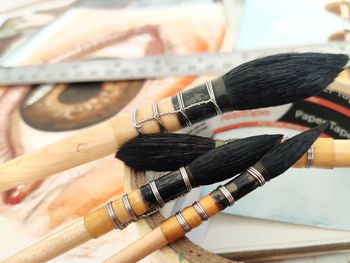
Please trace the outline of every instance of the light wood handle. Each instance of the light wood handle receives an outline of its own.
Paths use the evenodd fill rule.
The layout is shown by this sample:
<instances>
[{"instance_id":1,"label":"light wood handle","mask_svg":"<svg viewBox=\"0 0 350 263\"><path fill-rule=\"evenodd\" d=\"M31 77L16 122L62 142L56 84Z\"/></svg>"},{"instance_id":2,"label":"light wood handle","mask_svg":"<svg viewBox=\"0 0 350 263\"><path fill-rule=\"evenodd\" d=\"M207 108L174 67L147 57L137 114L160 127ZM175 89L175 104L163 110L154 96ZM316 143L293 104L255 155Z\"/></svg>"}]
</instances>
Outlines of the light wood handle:
<instances>
[{"instance_id":1,"label":"light wood handle","mask_svg":"<svg viewBox=\"0 0 350 263\"><path fill-rule=\"evenodd\" d=\"M350 140L334 140L334 167L350 167Z\"/></svg>"},{"instance_id":2,"label":"light wood handle","mask_svg":"<svg viewBox=\"0 0 350 263\"><path fill-rule=\"evenodd\" d=\"M186 233L184 229L178 221L175 216L172 216L161 223L161 225L150 232L150 233L139 239L123 250L104 261L106 263L134 263L166 245L175 241L183 237ZM190 206L181 211L182 216L189 226L192 229L199 226L203 220L199 214L193 206ZM221 210L211 195L207 195L198 202L209 217L213 216Z\"/></svg>"},{"instance_id":3,"label":"light wood handle","mask_svg":"<svg viewBox=\"0 0 350 263\"><path fill-rule=\"evenodd\" d=\"M109 258L102 262L107 263L134 263L138 261L152 253L157 250L167 245L168 243L163 234L159 226L149 233L136 241L129 246L122 250L118 253Z\"/></svg>"},{"instance_id":4,"label":"light wood handle","mask_svg":"<svg viewBox=\"0 0 350 263\"><path fill-rule=\"evenodd\" d=\"M59 231L52 234L43 239L31 246L23 250L11 257L3 261L3 263L20 263L18 262L34 263L45 262L57 256L62 254L67 251L91 239L91 238L85 227L84 220L81 218L72 224Z\"/></svg>"},{"instance_id":5,"label":"light wood handle","mask_svg":"<svg viewBox=\"0 0 350 263\"><path fill-rule=\"evenodd\" d=\"M337 167L350 167L350 140L341 140L329 138L320 138L315 141L312 147L313 147L313 154L314 156L310 166L316 168L320 168L331 169ZM304 168L307 163L307 152L292 166L295 168Z\"/></svg>"},{"instance_id":6,"label":"light wood handle","mask_svg":"<svg viewBox=\"0 0 350 263\"><path fill-rule=\"evenodd\" d=\"M87 230L93 238L97 238L101 236L114 229L115 227L107 211L106 205L91 212L84 217L84 219ZM128 199L130 203L132 210L136 216L140 216L150 212L150 209L143 200L142 195L139 189L135 189L128 194ZM118 221L122 224L129 224L132 220L130 213L126 209L122 201L122 198L118 198L112 202L112 206L116 217Z\"/></svg>"},{"instance_id":7,"label":"light wood handle","mask_svg":"<svg viewBox=\"0 0 350 263\"><path fill-rule=\"evenodd\" d=\"M0 165L0 190L6 190L21 184L27 183L53 174L91 161L113 153L118 146L109 120L86 130L80 132L73 136L51 144L45 147L31 153L23 155L8 162Z\"/></svg>"},{"instance_id":8,"label":"light wood handle","mask_svg":"<svg viewBox=\"0 0 350 263\"><path fill-rule=\"evenodd\" d=\"M162 222L160 226L165 237L168 241L170 243L174 242L185 236L186 233L184 229L178 221L175 216L173 216ZM198 213L193 206L190 206L181 211L181 213L185 220L187 222L191 229L198 227L202 223L202 219ZM207 214L210 217L214 215L220 211L220 209L217 205L214 199L209 195L206 196L197 202L199 203Z\"/></svg>"},{"instance_id":9,"label":"light wood handle","mask_svg":"<svg viewBox=\"0 0 350 263\"><path fill-rule=\"evenodd\" d=\"M97 238L115 229L115 227L107 211L106 205L96 209L74 223L61 230L58 231L41 240L35 244L25 249L14 256L8 259L4 262L40 262L48 260L60 255L65 252L93 238ZM144 204L139 188L129 193L130 204L135 214L139 216L148 212L149 208ZM131 218L123 204L121 202L121 198L112 201L113 208L118 219L123 224L130 223Z\"/></svg>"},{"instance_id":10,"label":"light wood handle","mask_svg":"<svg viewBox=\"0 0 350 263\"><path fill-rule=\"evenodd\" d=\"M82 131L66 139L56 142L31 153L23 155L8 162L0 165L0 191L9 189L18 185L34 181L65 170L103 157L112 154L117 150L119 146L137 135L137 132L131 122L130 113L123 113L109 120ZM181 128L178 118L175 114L161 116L161 121L168 131L173 131ZM157 121L150 120L142 125L142 133L158 133L160 130ZM160 113L165 112L174 112L170 97L158 102L158 108ZM140 120L152 117L151 105L141 107L136 117Z\"/></svg>"}]
</instances>

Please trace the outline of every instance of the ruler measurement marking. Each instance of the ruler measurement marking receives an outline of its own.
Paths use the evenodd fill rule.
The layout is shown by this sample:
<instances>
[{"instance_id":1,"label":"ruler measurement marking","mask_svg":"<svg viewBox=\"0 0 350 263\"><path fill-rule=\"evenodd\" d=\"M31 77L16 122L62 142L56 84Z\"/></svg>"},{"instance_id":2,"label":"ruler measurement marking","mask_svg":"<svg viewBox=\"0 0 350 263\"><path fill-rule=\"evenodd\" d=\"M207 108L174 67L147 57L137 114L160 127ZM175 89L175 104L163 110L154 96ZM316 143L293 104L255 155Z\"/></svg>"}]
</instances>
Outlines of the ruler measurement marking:
<instances>
[{"instance_id":1,"label":"ruler measurement marking","mask_svg":"<svg viewBox=\"0 0 350 263\"><path fill-rule=\"evenodd\" d=\"M213 53L198 53L187 55L175 56L177 55L148 57L137 59L119 59L91 60L67 62L67 63L28 66L16 67L0 67L0 84L5 85L32 84L78 82L134 79L155 78L159 77L182 76L213 74L221 74L244 62L261 57L278 53L291 52L305 52L309 51L318 52L343 53L350 54L350 43L344 42L319 45L270 49L233 52Z\"/></svg>"}]
</instances>

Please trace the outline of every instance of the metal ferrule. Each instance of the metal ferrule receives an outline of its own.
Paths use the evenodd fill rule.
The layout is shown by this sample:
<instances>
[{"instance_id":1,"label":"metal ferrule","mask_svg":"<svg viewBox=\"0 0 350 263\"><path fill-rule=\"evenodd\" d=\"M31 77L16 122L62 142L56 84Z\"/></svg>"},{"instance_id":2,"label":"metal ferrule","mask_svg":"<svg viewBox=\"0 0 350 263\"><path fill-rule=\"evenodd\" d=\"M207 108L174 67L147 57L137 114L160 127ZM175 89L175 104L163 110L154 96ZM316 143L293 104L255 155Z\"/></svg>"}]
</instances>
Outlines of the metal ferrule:
<instances>
[{"instance_id":1,"label":"metal ferrule","mask_svg":"<svg viewBox=\"0 0 350 263\"><path fill-rule=\"evenodd\" d=\"M189 119L186 114L186 109L189 107L185 107L183 99L182 92L178 92L176 95L178 102L179 106L179 110L174 112L179 113L181 113L184 118L186 122L186 125L189 127L193 126L192 125L191 121Z\"/></svg>"},{"instance_id":2,"label":"metal ferrule","mask_svg":"<svg viewBox=\"0 0 350 263\"><path fill-rule=\"evenodd\" d=\"M165 204L165 203L160 194L156 185L155 181L153 179L149 184L151 188L153 194L159 206L159 207L163 207Z\"/></svg>"},{"instance_id":3,"label":"metal ferrule","mask_svg":"<svg viewBox=\"0 0 350 263\"><path fill-rule=\"evenodd\" d=\"M312 165L314 158L314 150L312 146L307 150L307 158L305 166L305 168L311 168L312 166Z\"/></svg>"},{"instance_id":4,"label":"metal ferrule","mask_svg":"<svg viewBox=\"0 0 350 263\"><path fill-rule=\"evenodd\" d=\"M136 118L137 110L138 109L133 109L131 112L131 121L134 127L139 135L142 134L141 127L142 129L142 125L141 124L137 122L137 116Z\"/></svg>"},{"instance_id":5,"label":"metal ferrule","mask_svg":"<svg viewBox=\"0 0 350 263\"><path fill-rule=\"evenodd\" d=\"M113 223L113 225L114 225L116 229L120 229L121 230L125 228L125 224L124 226L118 219L115 213L112 205L112 201L108 203L107 204L106 206L108 214Z\"/></svg>"},{"instance_id":6,"label":"metal ferrule","mask_svg":"<svg viewBox=\"0 0 350 263\"><path fill-rule=\"evenodd\" d=\"M165 127L161 121L160 118L161 115L159 114L158 107L157 103L153 103L152 106L152 115L153 113L152 119L156 120L157 121L161 132L167 132L166 128Z\"/></svg>"},{"instance_id":7,"label":"metal ferrule","mask_svg":"<svg viewBox=\"0 0 350 263\"><path fill-rule=\"evenodd\" d=\"M191 227L189 225L186 221L182 214L180 213L182 212L178 212L175 216L177 220L184 230L186 232L187 232L191 231Z\"/></svg>"},{"instance_id":8,"label":"metal ferrule","mask_svg":"<svg viewBox=\"0 0 350 263\"><path fill-rule=\"evenodd\" d=\"M196 202L192 204L194 205L193 206L194 208L200 216L201 217L203 221L205 221L209 219L209 217L203 208L199 203L200 202Z\"/></svg>"},{"instance_id":9,"label":"metal ferrule","mask_svg":"<svg viewBox=\"0 0 350 263\"><path fill-rule=\"evenodd\" d=\"M132 220L133 221L137 221L138 218L134 212L131 206L129 201L128 196L126 193L124 196L123 194L122 201L124 206L128 214Z\"/></svg>"},{"instance_id":10,"label":"metal ferrule","mask_svg":"<svg viewBox=\"0 0 350 263\"><path fill-rule=\"evenodd\" d=\"M217 103L215 97L212 84L212 81L208 81L205 85L209 96L209 99L202 101L197 102L190 105L186 106L184 104L182 93L183 92L179 92L177 95L177 97L179 105L179 112L183 115L186 120L187 125L188 127L192 126L192 124L186 114L186 110L190 109L190 108L198 106L209 103L212 103L218 115L220 115L223 113L222 112Z\"/></svg>"},{"instance_id":11,"label":"metal ferrule","mask_svg":"<svg viewBox=\"0 0 350 263\"><path fill-rule=\"evenodd\" d=\"M225 186L219 186L218 189L225 197L229 203L229 206L232 206L235 202L234 198L230 192Z\"/></svg>"},{"instance_id":12,"label":"metal ferrule","mask_svg":"<svg viewBox=\"0 0 350 263\"><path fill-rule=\"evenodd\" d=\"M169 112L160 114L158 110L158 106L156 102L151 105L152 109L152 117L143 119L139 121L138 121L136 116L137 114L137 109L133 109L131 112L131 121L136 130L137 130L138 134L143 134L141 130L143 122L144 123L150 121L157 121L158 124L160 129L160 132L167 132L166 128L165 127L161 121L160 117L164 115L173 114Z\"/></svg>"},{"instance_id":13,"label":"metal ferrule","mask_svg":"<svg viewBox=\"0 0 350 263\"><path fill-rule=\"evenodd\" d=\"M216 100L213 89L212 81L207 81L206 84L206 86L210 100L209 98L208 103L211 102L214 106L218 115L221 115L223 113L219 107Z\"/></svg>"},{"instance_id":14,"label":"metal ferrule","mask_svg":"<svg viewBox=\"0 0 350 263\"><path fill-rule=\"evenodd\" d=\"M189 177L185 168L184 167L180 167L179 170L185 185L188 192L190 192L192 190L192 186L190 181L189 178Z\"/></svg>"},{"instance_id":15,"label":"metal ferrule","mask_svg":"<svg viewBox=\"0 0 350 263\"><path fill-rule=\"evenodd\" d=\"M138 217L141 218L146 218L159 212L159 209L157 208L155 209L150 211L145 214L144 214Z\"/></svg>"},{"instance_id":16,"label":"metal ferrule","mask_svg":"<svg viewBox=\"0 0 350 263\"><path fill-rule=\"evenodd\" d=\"M265 180L264 176L257 170L253 167L251 167L247 169L247 172L250 174L259 182L260 186L264 185L266 181Z\"/></svg>"},{"instance_id":17,"label":"metal ferrule","mask_svg":"<svg viewBox=\"0 0 350 263\"><path fill-rule=\"evenodd\" d=\"M219 79L212 80L198 86L192 90L181 91L176 94L172 99L176 110L172 113L178 113L179 115L181 124L188 127L192 126L196 122L215 116L215 113L220 116L224 110L232 109L227 100L227 93L225 85L222 79L218 78ZM215 93L214 91L214 87L215 85Z\"/></svg>"}]
</instances>

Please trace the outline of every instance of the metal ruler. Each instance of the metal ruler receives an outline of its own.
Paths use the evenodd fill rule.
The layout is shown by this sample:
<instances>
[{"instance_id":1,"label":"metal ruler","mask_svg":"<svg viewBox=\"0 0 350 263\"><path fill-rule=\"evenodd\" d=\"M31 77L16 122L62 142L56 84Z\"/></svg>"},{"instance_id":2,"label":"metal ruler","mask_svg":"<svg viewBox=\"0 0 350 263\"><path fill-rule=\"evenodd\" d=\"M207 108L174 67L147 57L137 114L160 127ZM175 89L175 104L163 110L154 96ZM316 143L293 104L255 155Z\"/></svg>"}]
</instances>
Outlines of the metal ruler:
<instances>
[{"instance_id":1,"label":"metal ruler","mask_svg":"<svg viewBox=\"0 0 350 263\"><path fill-rule=\"evenodd\" d=\"M49 83L84 82L122 80L158 78L174 76L192 76L222 74L244 62L268 55L287 52L317 52L340 53L350 54L350 42L334 42L334 43L296 47L246 51L236 52L210 53L198 53L186 55L178 55L156 56L148 57L137 59L111 59L76 61L64 63L35 65L15 67L0 67L0 85L38 84Z\"/></svg>"}]
</instances>

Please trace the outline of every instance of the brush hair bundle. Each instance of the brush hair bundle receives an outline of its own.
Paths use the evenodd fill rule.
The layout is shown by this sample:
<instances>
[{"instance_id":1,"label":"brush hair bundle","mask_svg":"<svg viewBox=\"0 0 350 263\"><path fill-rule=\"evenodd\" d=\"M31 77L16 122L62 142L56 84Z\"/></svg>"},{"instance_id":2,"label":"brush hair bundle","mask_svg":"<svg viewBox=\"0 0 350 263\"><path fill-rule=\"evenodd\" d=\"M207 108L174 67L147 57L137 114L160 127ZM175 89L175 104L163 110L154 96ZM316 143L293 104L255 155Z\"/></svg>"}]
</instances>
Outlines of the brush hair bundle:
<instances>
[{"instance_id":1,"label":"brush hair bundle","mask_svg":"<svg viewBox=\"0 0 350 263\"><path fill-rule=\"evenodd\" d=\"M264 155L260 161L269 173L271 179L281 174L285 171L297 161L301 158L304 153L309 149L314 142L320 135L330 124L326 121L325 123L308 130L289 139L274 148L265 155Z\"/></svg>"},{"instance_id":2,"label":"brush hair bundle","mask_svg":"<svg viewBox=\"0 0 350 263\"><path fill-rule=\"evenodd\" d=\"M348 55L338 54L306 53L286 53L266 57L254 60L243 64L239 66L222 76L229 95L230 102L236 110L241 109L250 109L274 106L292 102L306 98L320 92L327 87L340 72L349 60Z\"/></svg>"},{"instance_id":3,"label":"brush hair bundle","mask_svg":"<svg viewBox=\"0 0 350 263\"><path fill-rule=\"evenodd\" d=\"M205 153L211 149L215 148L215 141L210 138L187 134L165 133L157 134L141 135L129 141L123 145L121 147L116 154L116 158L121 160L130 167L137 170L145 170L164 171L164 169L170 171L175 170L182 166L186 165L192 161L197 157Z\"/></svg>"},{"instance_id":4,"label":"brush hair bundle","mask_svg":"<svg viewBox=\"0 0 350 263\"><path fill-rule=\"evenodd\" d=\"M254 164L267 152L280 142L282 135L261 135L259 136L254 136L234 141L209 151L192 162L188 166L191 173L199 185L205 185L224 180L233 176L241 172L248 167Z\"/></svg>"}]
</instances>

